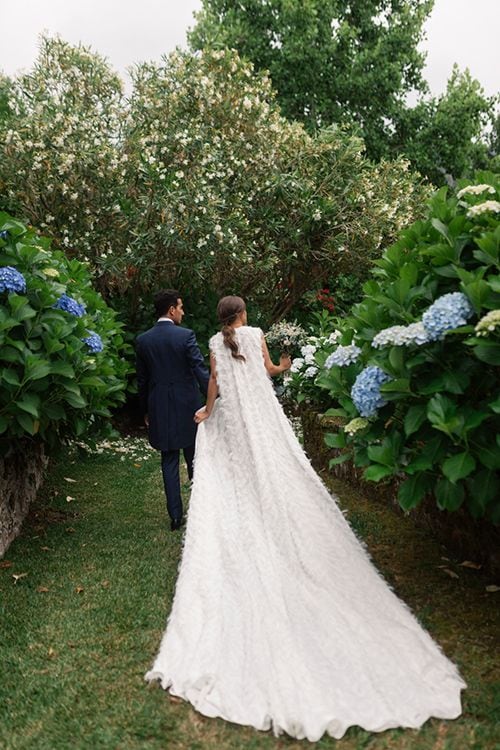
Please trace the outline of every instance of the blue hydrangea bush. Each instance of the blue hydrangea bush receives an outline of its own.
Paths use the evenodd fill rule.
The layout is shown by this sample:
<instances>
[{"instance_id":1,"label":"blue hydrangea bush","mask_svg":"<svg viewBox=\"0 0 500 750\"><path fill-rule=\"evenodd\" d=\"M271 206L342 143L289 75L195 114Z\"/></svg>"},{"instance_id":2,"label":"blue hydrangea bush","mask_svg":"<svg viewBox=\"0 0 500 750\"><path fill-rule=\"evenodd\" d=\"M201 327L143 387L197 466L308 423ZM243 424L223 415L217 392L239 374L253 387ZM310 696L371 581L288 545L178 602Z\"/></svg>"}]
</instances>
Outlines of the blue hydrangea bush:
<instances>
[{"instance_id":1,"label":"blue hydrangea bush","mask_svg":"<svg viewBox=\"0 0 500 750\"><path fill-rule=\"evenodd\" d=\"M127 350L116 315L93 288L87 266L75 260L68 260L62 252L50 250L50 241L5 213L0 214L0 450L4 452L19 439L43 440L50 448L71 437L87 435L108 427L111 409L123 401L129 367L126 360Z\"/></svg>"},{"instance_id":2,"label":"blue hydrangea bush","mask_svg":"<svg viewBox=\"0 0 500 750\"><path fill-rule=\"evenodd\" d=\"M483 172L472 186L463 181L452 195L443 187L431 200L428 218L411 225L377 262L364 291L365 297L342 323L338 349L319 367L314 383L326 391L334 405L328 412L345 423L337 432L326 435L327 445L340 450L333 463L350 460L363 469L366 480L398 479L400 504L406 511L418 505L426 496L433 495L440 509L454 511L464 505L475 518L484 516L500 524L500 177Z\"/></svg>"}]
</instances>

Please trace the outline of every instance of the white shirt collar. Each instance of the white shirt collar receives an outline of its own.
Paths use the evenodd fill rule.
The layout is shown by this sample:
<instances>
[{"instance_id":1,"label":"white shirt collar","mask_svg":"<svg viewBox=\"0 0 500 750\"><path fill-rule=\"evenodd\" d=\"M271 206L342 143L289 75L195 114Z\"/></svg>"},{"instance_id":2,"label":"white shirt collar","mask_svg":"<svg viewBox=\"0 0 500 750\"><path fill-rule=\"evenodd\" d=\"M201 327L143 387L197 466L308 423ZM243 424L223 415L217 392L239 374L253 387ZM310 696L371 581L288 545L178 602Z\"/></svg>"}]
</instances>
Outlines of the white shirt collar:
<instances>
[{"instance_id":1,"label":"white shirt collar","mask_svg":"<svg viewBox=\"0 0 500 750\"><path fill-rule=\"evenodd\" d=\"M161 316L163 317L158 318L157 322L160 322L167 321L171 323L175 323L174 322L172 319L165 316Z\"/></svg>"}]
</instances>

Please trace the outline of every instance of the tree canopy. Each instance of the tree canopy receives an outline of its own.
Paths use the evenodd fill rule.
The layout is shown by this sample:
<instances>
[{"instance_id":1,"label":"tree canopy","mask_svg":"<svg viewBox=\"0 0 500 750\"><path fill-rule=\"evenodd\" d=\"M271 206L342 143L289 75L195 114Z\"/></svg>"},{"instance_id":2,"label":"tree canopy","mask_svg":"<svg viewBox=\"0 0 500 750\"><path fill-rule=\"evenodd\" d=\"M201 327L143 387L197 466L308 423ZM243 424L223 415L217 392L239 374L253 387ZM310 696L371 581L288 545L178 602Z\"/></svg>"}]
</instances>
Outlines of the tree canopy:
<instances>
[{"instance_id":1,"label":"tree canopy","mask_svg":"<svg viewBox=\"0 0 500 750\"><path fill-rule=\"evenodd\" d=\"M423 36L423 24L433 7L433 0L247 0L237 3L230 0L203 0L203 8L197 15L197 23L189 37L193 49L201 49L208 46L234 48L258 68L269 70L284 116L304 122L309 131L338 122L354 122L360 127L370 156L377 159L384 155L384 146L389 136L388 121L396 119L404 105L404 96L412 90L425 91L426 85L422 75L425 57L417 48Z\"/></svg>"},{"instance_id":2,"label":"tree canopy","mask_svg":"<svg viewBox=\"0 0 500 750\"><path fill-rule=\"evenodd\" d=\"M363 137L368 157L376 161L404 153L416 170L438 184L450 177L456 179L488 164L491 148L486 132L494 117L494 99L486 97L479 83L455 68L451 75L446 93L438 98L429 97L428 87L422 73L426 55L418 47L424 36L424 24L433 7L434 0L243 0L205 0L189 37L192 48L234 48L260 70L268 70L282 111L288 119L302 121L310 133L333 124L348 124ZM417 106L408 106L408 94L418 95Z\"/></svg>"}]
</instances>

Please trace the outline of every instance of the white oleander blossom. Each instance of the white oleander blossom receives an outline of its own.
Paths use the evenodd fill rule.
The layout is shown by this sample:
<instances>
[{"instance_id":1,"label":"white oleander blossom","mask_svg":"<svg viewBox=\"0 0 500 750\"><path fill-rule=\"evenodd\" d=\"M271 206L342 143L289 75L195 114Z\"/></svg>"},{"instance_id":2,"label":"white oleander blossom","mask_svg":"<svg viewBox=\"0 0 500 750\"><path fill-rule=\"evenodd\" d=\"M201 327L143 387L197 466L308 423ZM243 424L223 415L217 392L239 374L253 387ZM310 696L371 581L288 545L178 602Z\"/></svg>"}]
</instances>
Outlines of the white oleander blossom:
<instances>
[{"instance_id":1,"label":"white oleander blossom","mask_svg":"<svg viewBox=\"0 0 500 750\"><path fill-rule=\"evenodd\" d=\"M421 345L426 343L430 340L429 335L421 321L406 326L397 325L382 330L373 338L372 347L379 348L387 345L402 346L406 346L410 344L414 344Z\"/></svg>"},{"instance_id":2,"label":"white oleander blossom","mask_svg":"<svg viewBox=\"0 0 500 750\"><path fill-rule=\"evenodd\" d=\"M463 188L456 194L459 199L468 194L477 195L483 192L487 192L491 194L495 194L495 189L492 185L486 184L480 184L476 185L470 185Z\"/></svg>"},{"instance_id":3,"label":"white oleander blossom","mask_svg":"<svg viewBox=\"0 0 500 750\"><path fill-rule=\"evenodd\" d=\"M488 212L495 213L500 212L500 202L498 201L489 200L479 204L470 207L467 213L467 218L473 218Z\"/></svg>"}]
</instances>

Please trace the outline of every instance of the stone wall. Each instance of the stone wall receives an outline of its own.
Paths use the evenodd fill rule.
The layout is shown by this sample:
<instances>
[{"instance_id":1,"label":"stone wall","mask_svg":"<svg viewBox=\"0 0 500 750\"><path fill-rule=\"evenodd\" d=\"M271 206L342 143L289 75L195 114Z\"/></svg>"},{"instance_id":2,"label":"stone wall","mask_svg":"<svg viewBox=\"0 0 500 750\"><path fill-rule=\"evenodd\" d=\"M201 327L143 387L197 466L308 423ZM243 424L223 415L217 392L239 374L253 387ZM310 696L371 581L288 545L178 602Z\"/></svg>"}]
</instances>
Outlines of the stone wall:
<instances>
[{"instance_id":1,"label":"stone wall","mask_svg":"<svg viewBox=\"0 0 500 750\"><path fill-rule=\"evenodd\" d=\"M0 557L2 557L12 541L19 533L23 522L28 512L30 504L34 499L43 480L48 459L45 455L43 444L30 441L26 441L15 451L11 450L4 456L0 456Z\"/></svg>"},{"instance_id":2,"label":"stone wall","mask_svg":"<svg viewBox=\"0 0 500 750\"><path fill-rule=\"evenodd\" d=\"M484 569L496 578L500 580L500 527L482 519L473 519L464 506L453 513L440 511L432 495L427 497L415 508L408 513L416 524L427 528L455 555L461 559L480 563ZM325 432L335 432L338 428L340 420L323 416L314 411L303 409L301 415L305 449L317 471L328 469L330 459L340 454L341 450L331 449L326 446L323 439ZM336 477L358 487L363 494L377 502L382 502L391 506L396 513L404 514L397 500L398 480L380 483L368 482L362 478L362 469L355 467L351 461L332 466L330 471Z\"/></svg>"}]
</instances>

